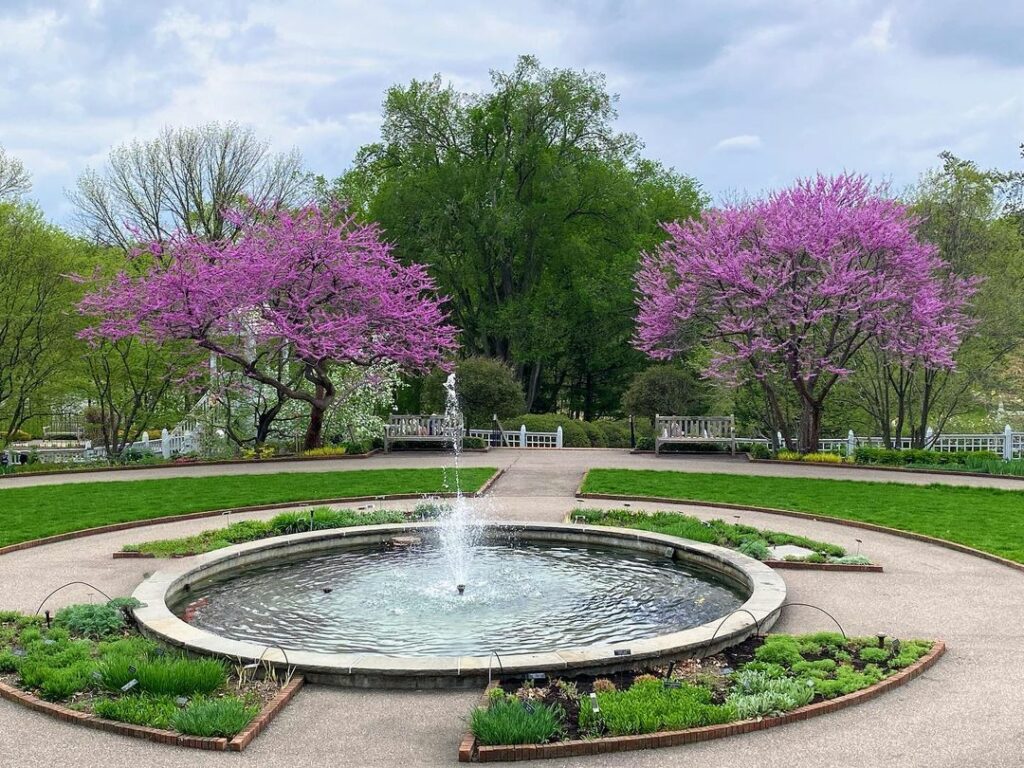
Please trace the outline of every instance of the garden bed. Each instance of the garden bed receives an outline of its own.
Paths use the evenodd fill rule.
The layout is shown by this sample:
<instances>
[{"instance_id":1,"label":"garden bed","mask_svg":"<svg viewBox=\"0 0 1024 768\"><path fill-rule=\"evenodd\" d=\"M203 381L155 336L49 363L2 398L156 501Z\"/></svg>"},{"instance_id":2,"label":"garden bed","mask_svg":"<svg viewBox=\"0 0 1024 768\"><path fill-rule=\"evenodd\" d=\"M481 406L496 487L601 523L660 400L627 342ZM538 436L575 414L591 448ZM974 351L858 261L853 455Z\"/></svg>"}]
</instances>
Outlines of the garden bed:
<instances>
[{"instance_id":1,"label":"garden bed","mask_svg":"<svg viewBox=\"0 0 1024 768\"><path fill-rule=\"evenodd\" d=\"M945 649L943 643L919 640L904 641L883 637L850 638L829 632L801 636L775 635L752 638L717 655L600 678L506 681L489 688L471 717L471 728L459 747L459 760L484 762L565 757L684 744L763 729L830 712L864 701L917 676L940 657Z\"/></svg>"},{"instance_id":2,"label":"garden bed","mask_svg":"<svg viewBox=\"0 0 1024 768\"><path fill-rule=\"evenodd\" d=\"M881 572L883 567L871 563L868 557L858 554L850 556L843 547L801 536L725 522L719 519L704 521L689 515L673 512L636 512L623 509L617 510L583 509L573 511L571 518L574 522L592 525L640 529L717 545L733 549L776 568L811 569ZM786 546L807 550L806 554L794 554L779 558L773 556L773 548Z\"/></svg>"},{"instance_id":3,"label":"garden bed","mask_svg":"<svg viewBox=\"0 0 1024 768\"><path fill-rule=\"evenodd\" d=\"M126 544L121 551L113 554L114 559L145 557L149 558L164 557L180 558L206 553L237 544L278 536L317 530L327 530L354 526L392 524L436 519L444 508L443 504L421 503L412 510L392 510L364 511L323 507L303 512L285 512L267 521L257 520L241 521L186 537L151 541L138 544Z\"/></svg>"},{"instance_id":4,"label":"garden bed","mask_svg":"<svg viewBox=\"0 0 1024 768\"><path fill-rule=\"evenodd\" d=\"M88 727L157 742L217 751L244 749L301 688L304 679L287 674L280 677L271 664L229 667L221 660L187 658L139 635L130 625L131 601L122 599L105 604L74 605L60 610L53 619L0 611L0 696L51 716Z\"/></svg>"}]
</instances>

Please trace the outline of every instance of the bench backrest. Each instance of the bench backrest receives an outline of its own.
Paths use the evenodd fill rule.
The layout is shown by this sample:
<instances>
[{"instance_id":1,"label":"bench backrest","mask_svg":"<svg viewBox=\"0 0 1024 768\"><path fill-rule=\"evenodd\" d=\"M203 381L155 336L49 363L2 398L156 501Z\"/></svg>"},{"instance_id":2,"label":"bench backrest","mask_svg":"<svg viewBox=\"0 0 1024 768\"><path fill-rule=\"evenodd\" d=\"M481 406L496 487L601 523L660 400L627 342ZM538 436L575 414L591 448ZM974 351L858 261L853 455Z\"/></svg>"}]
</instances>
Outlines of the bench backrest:
<instances>
[{"instance_id":1,"label":"bench backrest","mask_svg":"<svg viewBox=\"0 0 1024 768\"><path fill-rule=\"evenodd\" d=\"M719 417L715 416L688 417L684 416L656 416L655 425L656 436L663 439L670 438L698 440L703 439L730 439L734 437L735 431L734 416Z\"/></svg>"},{"instance_id":2,"label":"bench backrest","mask_svg":"<svg viewBox=\"0 0 1024 768\"><path fill-rule=\"evenodd\" d=\"M441 414L394 414L389 417L388 432L392 435L421 436L430 436L434 435L441 436L445 434L446 424L446 417Z\"/></svg>"}]
</instances>

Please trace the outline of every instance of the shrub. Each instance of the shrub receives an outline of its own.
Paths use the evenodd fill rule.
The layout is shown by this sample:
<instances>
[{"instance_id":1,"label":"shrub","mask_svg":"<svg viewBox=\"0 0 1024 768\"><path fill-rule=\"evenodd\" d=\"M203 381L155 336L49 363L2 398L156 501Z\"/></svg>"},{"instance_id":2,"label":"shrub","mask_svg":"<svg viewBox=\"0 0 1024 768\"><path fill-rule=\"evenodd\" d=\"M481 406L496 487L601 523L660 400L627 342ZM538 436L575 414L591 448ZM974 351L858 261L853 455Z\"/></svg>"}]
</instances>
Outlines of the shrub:
<instances>
[{"instance_id":1,"label":"shrub","mask_svg":"<svg viewBox=\"0 0 1024 768\"><path fill-rule=\"evenodd\" d=\"M617 688L613 681L605 678L599 678L594 680L592 686L592 690L596 693L604 693L616 691Z\"/></svg>"},{"instance_id":2,"label":"shrub","mask_svg":"<svg viewBox=\"0 0 1024 768\"><path fill-rule=\"evenodd\" d=\"M459 401L468 426L491 427L493 415L497 414L499 419L504 419L526 411L524 394L521 384L510 367L497 359L479 356L466 358L456 363L455 370ZM431 376L425 381L421 397L422 407L436 413L444 413L446 396L443 385L446 373L440 372Z\"/></svg>"},{"instance_id":3,"label":"shrub","mask_svg":"<svg viewBox=\"0 0 1024 768\"><path fill-rule=\"evenodd\" d=\"M712 703L711 693L708 689L687 684L669 688L660 680L635 682L628 690L603 693L597 695L600 712L595 714L590 707L584 706L580 708L580 729L591 732L602 726L613 735L652 733L661 730L673 730L726 722L735 718L735 708L730 705L716 705Z\"/></svg>"},{"instance_id":4,"label":"shrub","mask_svg":"<svg viewBox=\"0 0 1024 768\"><path fill-rule=\"evenodd\" d=\"M791 636L783 635L769 635L764 642L755 652L755 658L758 660L777 664L787 667L791 667L802 660L797 639Z\"/></svg>"},{"instance_id":5,"label":"shrub","mask_svg":"<svg viewBox=\"0 0 1024 768\"><path fill-rule=\"evenodd\" d=\"M175 712L171 718L171 725L181 733L202 737L233 737L243 729L258 712L258 707L248 704L241 698L230 696L216 699L196 699L183 709Z\"/></svg>"},{"instance_id":6,"label":"shrub","mask_svg":"<svg viewBox=\"0 0 1024 768\"><path fill-rule=\"evenodd\" d=\"M811 463L839 464L843 462L842 457L835 453L821 452L814 452L802 455L801 461Z\"/></svg>"},{"instance_id":7,"label":"shrub","mask_svg":"<svg viewBox=\"0 0 1024 768\"><path fill-rule=\"evenodd\" d=\"M775 459L781 461L801 461L804 455L796 451L785 450L781 450L776 453Z\"/></svg>"},{"instance_id":8,"label":"shrub","mask_svg":"<svg viewBox=\"0 0 1024 768\"><path fill-rule=\"evenodd\" d=\"M124 630L124 619L120 610L108 604L78 604L66 607L57 612L54 621L56 626L65 628L72 634L96 639L100 639L114 635Z\"/></svg>"},{"instance_id":9,"label":"shrub","mask_svg":"<svg viewBox=\"0 0 1024 768\"><path fill-rule=\"evenodd\" d=\"M591 442L583 423L562 414L524 414L507 419L502 424L508 431L516 431L524 424L528 431L549 432L555 432L560 425L563 430L563 446L568 447L591 447Z\"/></svg>"},{"instance_id":10,"label":"shrub","mask_svg":"<svg viewBox=\"0 0 1024 768\"><path fill-rule=\"evenodd\" d=\"M899 653L888 662L891 669L902 669L911 665L931 650L933 644L929 641L915 640L911 640L901 644Z\"/></svg>"},{"instance_id":11,"label":"shrub","mask_svg":"<svg viewBox=\"0 0 1024 768\"><path fill-rule=\"evenodd\" d=\"M487 446L483 438L470 436L463 438L463 449L481 449Z\"/></svg>"},{"instance_id":12,"label":"shrub","mask_svg":"<svg viewBox=\"0 0 1024 768\"><path fill-rule=\"evenodd\" d=\"M634 448L639 451L653 451L655 448L655 439L652 437L645 437L638 437Z\"/></svg>"},{"instance_id":13,"label":"shrub","mask_svg":"<svg viewBox=\"0 0 1024 768\"><path fill-rule=\"evenodd\" d=\"M591 447L608 447L608 441L607 436L603 429L597 422L589 421L584 421L580 423L584 429L590 442Z\"/></svg>"},{"instance_id":14,"label":"shrub","mask_svg":"<svg viewBox=\"0 0 1024 768\"><path fill-rule=\"evenodd\" d=\"M15 656L10 650L6 649L0 651L0 674L12 673L18 670L19 657Z\"/></svg>"},{"instance_id":15,"label":"shrub","mask_svg":"<svg viewBox=\"0 0 1024 768\"><path fill-rule=\"evenodd\" d=\"M532 702L528 705L515 698L505 697L491 700L488 708L477 708L471 715L471 730L483 745L511 744L540 744L548 741L562 730L563 710L559 707Z\"/></svg>"},{"instance_id":16,"label":"shrub","mask_svg":"<svg viewBox=\"0 0 1024 768\"><path fill-rule=\"evenodd\" d=\"M770 676L758 671L745 669L735 676L733 689L728 697L727 702L735 708L737 715L741 720L791 710L809 703L813 699L815 688L809 680Z\"/></svg>"},{"instance_id":17,"label":"shrub","mask_svg":"<svg viewBox=\"0 0 1024 768\"><path fill-rule=\"evenodd\" d=\"M348 451L347 446L343 445L335 445L331 446L324 446L302 451L301 455L305 457L333 457L346 455Z\"/></svg>"},{"instance_id":18,"label":"shrub","mask_svg":"<svg viewBox=\"0 0 1024 768\"><path fill-rule=\"evenodd\" d=\"M870 664L861 672L856 671L852 666L841 665L836 668L834 679L812 679L816 693L825 698L830 698L851 693L879 682L883 676L882 672L877 666Z\"/></svg>"},{"instance_id":19,"label":"shrub","mask_svg":"<svg viewBox=\"0 0 1024 768\"><path fill-rule=\"evenodd\" d=\"M695 374L682 368L668 364L659 364L650 367L636 374L623 396L622 405L626 412L649 419L652 426L656 415L673 416L697 416L707 412L707 385L700 382Z\"/></svg>"},{"instance_id":20,"label":"shrub","mask_svg":"<svg viewBox=\"0 0 1024 768\"><path fill-rule=\"evenodd\" d=\"M769 549L763 540L756 538L748 538L741 542L738 549L741 553L755 559L762 561L769 559L770 555Z\"/></svg>"},{"instance_id":21,"label":"shrub","mask_svg":"<svg viewBox=\"0 0 1024 768\"><path fill-rule=\"evenodd\" d=\"M890 653L889 649L878 647L872 647L868 646L860 650L858 656L862 661L871 663L880 664L884 663L889 659Z\"/></svg>"},{"instance_id":22,"label":"shrub","mask_svg":"<svg viewBox=\"0 0 1024 768\"><path fill-rule=\"evenodd\" d=\"M146 694L136 694L113 699L104 698L93 701L93 712L100 717L121 722L164 729L170 728L173 719L179 709L172 696L154 696Z\"/></svg>"},{"instance_id":23,"label":"shrub","mask_svg":"<svg viewBox=\"0 0 1024 768\"><path fill-rule=\"evenodd\" d=\"M772 458L772 451L768 446L760 443L754 443L749 446L748 452L752 458L763 460Z\"/></svg>"}]
</instances>

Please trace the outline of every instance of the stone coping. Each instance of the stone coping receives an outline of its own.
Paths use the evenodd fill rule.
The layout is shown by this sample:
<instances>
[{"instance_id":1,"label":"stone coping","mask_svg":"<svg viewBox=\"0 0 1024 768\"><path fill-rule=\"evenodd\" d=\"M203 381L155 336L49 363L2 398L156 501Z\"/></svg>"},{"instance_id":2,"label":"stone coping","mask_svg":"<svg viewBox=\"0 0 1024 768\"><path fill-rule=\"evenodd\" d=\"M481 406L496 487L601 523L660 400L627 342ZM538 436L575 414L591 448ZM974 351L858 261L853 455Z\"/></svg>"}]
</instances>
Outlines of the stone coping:
<instances>
[{"instance_id":1,"label":"stone coping","mask_svg":"<svg viewBox=\"0 0 1024 768\"><path fill-rule=\"evenodd\" d=\"M19 704L37 712L80 726L154 742L212 751L229 751L242 752L267 726L304 685L304 679L297 674L273 697L241 732L231 739L223 737L198 737L167 730L106 719L93 714L73 709L58 703L49 702L15 686L0 682L0 698Z\"/></svg>"},{"instance_id":2,"label":"stone coping","mask_svg":"<svg viewBox=\"0 0 1024 768\"><path fill-rule=\"evenodd\" d=\"M347 686L425 688L476 686L489 675L492 659L486 656L408 657L368 653L329 653L280 649L226 638L182 622L168 607L192 585L242 567L272 562L299 554L383 544L395 536L435 529L434 522L349 527L287 535L245 543L184 559L167 561L162 569L145 580L132 595L144 605L134 611L141 630L156 639L192 652L246 661L262 659L279 667L293 666L311 681ZM780 576L763 563L726 548L654 533L617 528L530 522L489 524L487 528L495 533L512 532L526 541L554 541L580 546L597 546L644 551L680 560L684 564L708 571L746 591L749 598L730 615L696 627L628 642L561 649L548 652L501 654L500 669L507 674L546 672L567 675L632 668L640 661L716 652L769 628L777 620L786 597L786 585Z\"/></svg>"},{"instance_id":3,"label":"stone coping","mask_svg":"<svg viewBox=\"0 0 1024 768\"><path fill-rule=\"evenodd\" d=\"M226 514L236 514L303 507L378 501L422 500L438 498L455 498L455 493L408 493L371 496L355 496L323 499L301 500L235 507L127 521L62 533L0 547L0 556L19 551L49 544L97 535L144 527L204 518L216 517ZM483 497L504 473L506 469L500 468L474 492L465 495L474 498Z\"/></svg>"},{"instance_id":4,"label":"stone coping","mask_svg":"<svg viewBox=\"0 0 1024 768\"><path fill-rule=\"evenodd\" d=\"M675 746L753 732L804 720L843 709L870 700L919 676L942 656L946 649L943 642L936 641L931 650L912 665L880 681L874 685L837 698L822 700L776 716L673 731L665 731L646 734L574 740L538 745L502 745L488 746L478 745L471 731L465 734L459 746L458 762L496 762L556 758L563 759L577 756ZM486 695L481 705L486 706Z\"/></svg>"}]
</instances>

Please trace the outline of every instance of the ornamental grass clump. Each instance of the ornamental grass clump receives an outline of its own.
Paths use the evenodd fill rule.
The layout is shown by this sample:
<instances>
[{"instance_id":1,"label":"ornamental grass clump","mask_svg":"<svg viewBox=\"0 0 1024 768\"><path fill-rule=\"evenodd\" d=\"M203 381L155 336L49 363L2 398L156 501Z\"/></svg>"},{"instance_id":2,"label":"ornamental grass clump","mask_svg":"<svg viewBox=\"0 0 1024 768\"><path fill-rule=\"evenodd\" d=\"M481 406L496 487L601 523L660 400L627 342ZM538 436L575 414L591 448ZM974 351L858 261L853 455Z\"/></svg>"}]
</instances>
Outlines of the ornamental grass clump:
<instances>
[{"instance_id":1,"label":"ornamental grass clump","mask_svg":"<svg viewBox=\"0 0 1024 768\"><path fill-rule=\"evenodd\" d=\"M734 707L737 717L744 719L764 716L788 711L810 703L814 696L815 690L813 680L776 676L757 670L744 669L734 677L734 686L727 699L727 703Z\"/></svg>"},{"instance_id":2,"label":"ornamental grass clump","mask_svg":"<svg viewBox=\"0 0 1024 768\"><path fill-rule=\"evenodd\" d=\"M562 731L563 710L557 705L550 706L537 702L525 703L512 696L493 696L487 707L474 710L471 717L471 730L482 745L513 744L541 744L549 741Z\"/></svg>"},{"instance_id":3,"label":"ornamental grass clump","mask_svg":"<svg viewBox=\"0 0 1024 768\"><path fill-rule=\"evenodd\" d=\"M157 696L146 694L138 694L109 699L98 699L93 704L93 712L101 718L138 725L166 729L170 727L172 720L179 708L175 702L174 697L165 695Z\"/></svg>"},{"instance_id":4,"label":"ornamental grass clump","mask_svg":"<svg viewBox=\"0 0 1024 768\"><path fill-rule=\"evenodd\" d=\"M227 678L226 670L223 663L214 659L191 659L183 657L158 657L139 663L135 675L140 689L148 693L178 696L189 696L197 694L210 694L224 686Z\"/></svg>"},{"instance_id":5,"label":"ornamental grass clump","mask_svg":"<svg viewBox=\"0 0 1024 768\"><path fill-rule=\"evenodd\" d=\"M661 679L637 681L626 690L597 693L598 713L584 703L580 710L579 725L581 731L595 734L603 731L613 735L625 735L651 733L662 730L676 730L727 722L736 718L735 708L731 704L717 705L712 702L712 694L707 688L682 683L679 687L667 687Z\"/></svg>"},{"instance_id":6,"label":"ornamental grass clump","mask_svg":"<svg viewBox=\"0 0 1024 768\"><path fill-rule=\"evenodd\" d=\"M232 737L244 729L259 711L257 706L249 704L242 698L230 696L219 698L204 698L194 700L183 709L177 710L171 718L171 725L181 733L202 737Z\"/></svg>"}]
</instances>

